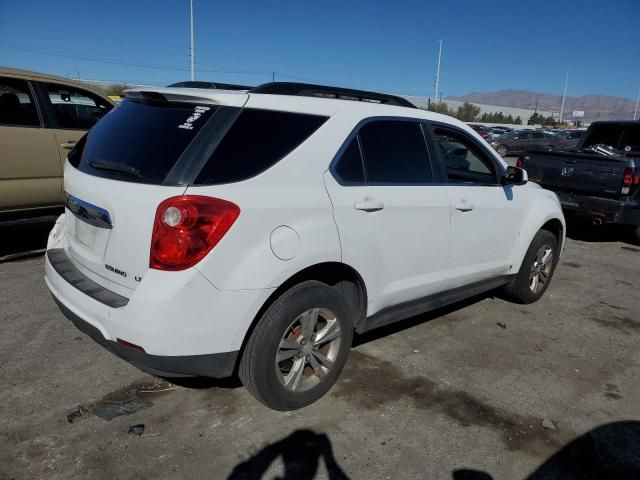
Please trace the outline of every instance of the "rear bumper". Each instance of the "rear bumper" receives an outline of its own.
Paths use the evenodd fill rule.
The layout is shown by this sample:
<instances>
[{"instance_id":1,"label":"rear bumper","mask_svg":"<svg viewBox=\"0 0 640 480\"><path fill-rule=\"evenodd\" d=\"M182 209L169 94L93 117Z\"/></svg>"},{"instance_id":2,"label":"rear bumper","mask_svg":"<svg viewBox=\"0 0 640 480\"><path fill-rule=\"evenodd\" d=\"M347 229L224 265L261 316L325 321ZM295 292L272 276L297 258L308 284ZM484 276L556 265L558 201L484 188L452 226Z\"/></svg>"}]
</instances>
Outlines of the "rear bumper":
<instances>
[{"instance_id":1,"label":"rear bumper","mask_svg":"<svg viewBox=\"0 0 640 480\"><path fill-rule=\"evenodd\" d=\"M221 378L232 374L246 332L271 290L222 291L214 287L196 270L177 272L162 272L149 270L140 284L130 297L115 307L113 293L89 280L57 256L65 255L63 248L51 248L45 257L45 281L60 309L78 328L110 351L145 371L163 376L203 376ZM139 351L119 343L117 339L142 347L145 351Z\"/></svg>"},{"instance_id":2,"label":"rear bumper","mask_svg":"<svg viewBox=\"0 0 640 480\"><path fill-rule=\"evenodd\" d=\"M561 203L563 210L565 210L581 216L600 219L604 223L611 223L635 225L640 225L640 201L635 200L627 201L582 195L569 192L556 192Z\"/></svg>"},{"instance_id":3,"label":"rear bumper","mask_svg":"<svg viewBox=\"0 0 640 480\"><path fill-rule=\"evenodd\" d=\"M54 296L55 301L62 312L78 329L90 337L96 342L117 356L127 361L141 370L155 375L169 377L203 376L217 378L224 378L232 375L234 371L239 352L237 351L213 354L180 356L165 356L151 355L119 344L104 337L98 329L75 314Z\"/></svg>"}]
</instances>

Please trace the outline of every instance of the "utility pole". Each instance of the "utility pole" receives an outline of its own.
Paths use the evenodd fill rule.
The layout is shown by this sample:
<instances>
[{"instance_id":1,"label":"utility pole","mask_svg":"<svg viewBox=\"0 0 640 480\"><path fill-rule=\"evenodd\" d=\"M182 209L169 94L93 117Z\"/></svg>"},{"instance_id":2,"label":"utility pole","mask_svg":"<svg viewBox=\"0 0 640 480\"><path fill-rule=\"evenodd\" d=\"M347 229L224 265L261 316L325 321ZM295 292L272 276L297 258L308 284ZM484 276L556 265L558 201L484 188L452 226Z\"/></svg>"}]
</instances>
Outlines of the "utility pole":
<instances>
[{"instance_id":1,"label":"utility pole","mask_svg":"<svg viewBox=\"0 0 640 480\"><path fill-rule=\"evenodd\" d=\"M563 113L565 101L566 94L568 83L568 74L567 74L564 88L564 92L563 94L561 108L559 118L559 123L563 123Z\"/></svg>"},{"instance_id":2,"label":"utility pole","mask_svg":"<svg viewBox=\"0 0 640 480\"><path fill-rule=\"evenodd\" d=\"M436 73L435 88L435 97L434 99L436 103L439 103L438 97L439 93L440 81L440 67L441 63L442 47L443 40L439 40L439 49L437 67Z\"/></svg>"},{"instance_id":3,"label":"utility pole","mask_svg":"<svg viewBox=\"0 0 640 480\"><path fill-rule=\"evenodd\" d=\"M273 71L272 74L272 82L275 82L275 71Z\"/></svg>"},{"instance_id":4,"label":"utility pole","mask_svg":"<svg viewBox=\"0 0 640 480\"><path fill-rule=\"evenodd\" d=\"M193 5L193 0L190 0L190 49L191 71L191 81L195 81L195 61L194 40L194 28Z\"/></svg>"},{"instance_id":5,"label":"utility pole","mask_svg":"<svg viewBox=\"0 0 640 480\"><path fill-rule=\"evenodd\" d=\"M640 90L639 88L637 99L634 113L633 120L636 120L638 111L638 107L640 102Z\"/></svg>"}]
</instances>

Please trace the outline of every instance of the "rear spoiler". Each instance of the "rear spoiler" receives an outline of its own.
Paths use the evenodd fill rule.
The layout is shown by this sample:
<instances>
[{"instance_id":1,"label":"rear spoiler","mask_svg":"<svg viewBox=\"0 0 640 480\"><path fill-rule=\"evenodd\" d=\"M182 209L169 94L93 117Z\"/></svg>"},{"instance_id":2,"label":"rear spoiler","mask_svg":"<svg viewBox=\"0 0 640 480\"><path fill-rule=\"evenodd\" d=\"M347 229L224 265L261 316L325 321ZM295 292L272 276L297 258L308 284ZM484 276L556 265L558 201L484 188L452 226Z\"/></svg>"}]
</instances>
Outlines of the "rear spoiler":
<instances>
[{"instance_id":1,"label":"rear spoiler","mask_svg":"<svg viewBox=\"0 0 640 480\"><path fill-rule=\"evenodd\" d=\"M155 89L128 89L123 92L124 98L137 99L152 103L166 103L170 102L187 103L193 103L213 105L221 105L241 107L247 102L249 95L245 92L237 91L215 90L205 91L207 90L171 88L157 88Z\"/></svg>"}]
</instances>

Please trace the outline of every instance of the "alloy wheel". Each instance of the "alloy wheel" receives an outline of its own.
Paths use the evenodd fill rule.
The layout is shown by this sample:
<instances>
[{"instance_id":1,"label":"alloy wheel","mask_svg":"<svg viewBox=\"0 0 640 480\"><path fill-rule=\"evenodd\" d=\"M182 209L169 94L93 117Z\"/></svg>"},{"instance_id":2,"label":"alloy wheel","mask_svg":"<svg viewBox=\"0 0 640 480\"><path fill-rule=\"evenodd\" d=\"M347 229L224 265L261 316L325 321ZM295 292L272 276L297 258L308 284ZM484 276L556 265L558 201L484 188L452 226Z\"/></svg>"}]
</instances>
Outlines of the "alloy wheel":
<instances>
[{"instance_id":1,"label":"alloy wheel","mask_svg":"<svg viewBox=\"0 0 640 480\"><path fill-rule=\"evenodd\" d=\"M530 270L529 281L529 289L534 293L536 293L545 287L550 277L553 264L553 249L547 245L543 245L538 251Z\"/></svg>"},{"instance_id":2,"label":"alloy wheel","mask_svg":"<svg viewBox=\"0 0 640 480\"><path fill-rule=\"evenodd\" d=\"M276 374L281 384L288 390L296 392L304 391L314 387L329 373L339 353L342 334L338 320L333 312L325 308L311 308L295 318L286 330L279 344L275 361Z\"/></svg>"}]
</instances>

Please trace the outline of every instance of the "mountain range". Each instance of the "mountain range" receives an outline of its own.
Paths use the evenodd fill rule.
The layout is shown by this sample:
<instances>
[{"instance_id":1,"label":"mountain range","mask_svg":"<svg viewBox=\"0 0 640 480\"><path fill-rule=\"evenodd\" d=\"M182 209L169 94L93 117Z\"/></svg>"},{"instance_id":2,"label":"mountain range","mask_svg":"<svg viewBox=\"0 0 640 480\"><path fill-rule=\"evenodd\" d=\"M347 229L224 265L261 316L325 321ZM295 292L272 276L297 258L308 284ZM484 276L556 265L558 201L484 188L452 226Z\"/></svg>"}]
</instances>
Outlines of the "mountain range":
<instances>
[{"instance_id":1,"label":"mountain range","mask_svg":"<svg viewBox=\"0 0 640 480\"><path fill-rule=\"evenodd\" d=\"M589 122L600 120L628 120L633 119L636 102L626 98L601 95L586 95L578 97L566 96L563 117L568 120L572 118L573 111L584 111L584 121ZM448 100L467 101L472 103L528 109L535 110L537 104L537 110L559 112L562 101L562 96L523 90L514 90L510 89L489 93L475 92L459 97L447 97Z\"/></svg>"}]
</instances>

